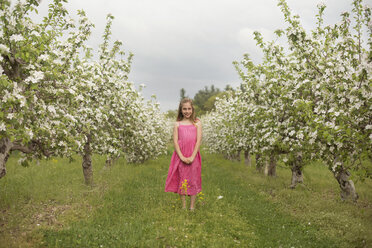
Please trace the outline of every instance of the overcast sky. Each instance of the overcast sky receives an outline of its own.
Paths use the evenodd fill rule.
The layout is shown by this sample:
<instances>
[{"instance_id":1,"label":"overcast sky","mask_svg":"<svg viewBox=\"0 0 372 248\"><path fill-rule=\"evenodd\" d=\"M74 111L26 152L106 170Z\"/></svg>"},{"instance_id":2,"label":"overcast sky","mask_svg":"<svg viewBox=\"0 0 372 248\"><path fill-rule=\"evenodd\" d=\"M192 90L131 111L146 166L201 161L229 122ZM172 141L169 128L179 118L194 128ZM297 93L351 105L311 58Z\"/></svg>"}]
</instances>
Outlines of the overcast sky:
<instances>
[{"instance_id":1,"label":"overcast sky","mask_svg":"<svg viewBox=\"0 0 372 248\"><path fill-rule=\"evenodd\" d=\"M233 60L241 60L244 53L249 53L255 62L260 61L261 54L253 39L253 30L261 31L265 39L271 40L276 29L285 27L282 14L277 4L277 0L108 0L70 0L66 7L73 17L78 9L85 9L88 18L96 25L88 44L95 49L101 41L101 37L106 23L106 16L109 12L115 17L112 28L112 39L123 41L124 50L134 53L132 69L128 79L138 85L143 83L147 86L143 91L143 95L148 98L155 93L163 111L177 108L181 88L185 88L187 96L193 97L198 90L213 84L222 90L228 84L234 87L240 85L240 80L232 64ZM300 15L303 26L307 29L312 28L316 21L315 16L317 12L316 5L321 2L326 3L325 24L335 23L341 20L340 15L343 11L350 10L352 0L287 0L292 12ZM40 13L45 15L47 6L52 0L42 0ZM364 1L370 5L372 0Z\"/></svg>"}]
</instances>

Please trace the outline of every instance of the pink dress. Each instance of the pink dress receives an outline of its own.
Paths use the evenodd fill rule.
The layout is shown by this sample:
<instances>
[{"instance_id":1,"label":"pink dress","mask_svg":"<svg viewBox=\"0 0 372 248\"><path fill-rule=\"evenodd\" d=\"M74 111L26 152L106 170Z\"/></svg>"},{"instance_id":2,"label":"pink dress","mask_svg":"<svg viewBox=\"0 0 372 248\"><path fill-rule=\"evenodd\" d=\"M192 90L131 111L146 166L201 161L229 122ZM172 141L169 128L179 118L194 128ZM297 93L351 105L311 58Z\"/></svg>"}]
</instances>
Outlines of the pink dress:
<instances>
[{"instance_id":1,"label":"pink dress","mask_svg":"<svg viewBox=\"0 0 372 248\"><path fill-rule=\"evenodd\" d=\"M195 195L201 192L201 158L199 150L194 160L191 164L186 164L182 162L176 152L175 150L171 159L168 174L165 185L165 192L172 192L180 194ZM178 142L181 151L184 156L188 157L192 155L197 139L197 127L193 125L182 125L180 122L178 129ZM186 193L182 188L182 184L186 178L188 186Z\"/></svg>"}]
</instances>

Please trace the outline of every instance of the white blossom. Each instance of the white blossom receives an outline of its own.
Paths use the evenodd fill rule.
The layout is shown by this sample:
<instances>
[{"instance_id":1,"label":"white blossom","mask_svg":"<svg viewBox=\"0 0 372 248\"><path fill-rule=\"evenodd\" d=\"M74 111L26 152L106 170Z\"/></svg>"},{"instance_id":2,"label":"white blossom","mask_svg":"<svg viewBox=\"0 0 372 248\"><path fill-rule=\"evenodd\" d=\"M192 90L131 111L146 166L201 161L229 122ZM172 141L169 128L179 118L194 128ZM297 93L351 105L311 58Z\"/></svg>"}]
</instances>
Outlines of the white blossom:
<instances>
[{"instance_id":1,"label":"white blossom","mask_svg":"<svg viewBox=\"0 0 372 248\"><path fill-rule=\"evenodd\" d=\"M0 125L0 131L6 131L6 127L5 123L1 122Z\"/></svg>"},{"instance_id":2,"label":"white blossom","mask_svg":"<svg viewBox=\"0 0 372 248\"><path fill-rule=\"evenodd\" d=\"M31 33L31 35L37 36L41 36L40 35L37 31L33 30Z\"/></svg>"},{"instance_id":3,"label":"white blossom","mask_svg":"<svg viewBox=\"0 0 372 248\"><path fill-rule=\"evenodd\" d=\"M29 77L24 81L28 82L37 83L44 78L44 73L41 71L33 71Z\"/></svg>"},{"instance_id":4,"label":"white blossom","mask_svg":"<svg viewBox=\"0 0 372 248\"><path fill-rule=\"evenodd\" d=\"M43 54L39 56L39 59L43 61L47 61L49 59L49 55L45 54Z\"/></svg>"},{"instance_id":5,"label":"white blossom","mask_svg":"<svg viewBox=\"0 0 372 248\"><path fill-rule=\"evenodd\" d=\"M59 58L56 59L52 62L59 65L63 65L63 61Z\"/></svg>"},{"instance_id":6,"label":"white blossom","mask_svg":"<svg viewBox=\"0 0 372 248\"><path fill-rule=\"evenodd\" d=\"M24 39L22 35L18 34L14 34L8 38L12 41L19 42L17 41L22 41Z\"/></svg>"},{"instance_id":7,"label":"white blossom","mask_svg":"<svg viewBox=\"0 0 372 248\"><path fill-rule=\"evenodd\" d=\"M53 105L49 105L48 107L48 111L54 114L56 114L56 111L54 106Z\"/></svg>"},{"instance_id":8,"label":"white blossom","mask_svg":"<svg viewBox=\"0 0 372 248\"><path fill-rule=\"evenodd\" d=\"M27 134L31 140L33 138L34 134L32 130L27 130Z\"/></svg>"},{"instance_id":9,"label":"white blossom","mask_svg":"<svg viewBox=\"0 0 372 248\"><path fill-rule=\"evenodd\" d=\"M3 44L0 44L0 50L1 52L6 54L10 52L9 48Z\"/></svg>"},{"instance_id":10,"label":"white blossom","mask_svg":"<svg viewBox=\"0 0 372 248\"><path fill-rule=\"evenodd\" d=\"M8 113L7 118L8 119L12 120L14 118L15 114L13 113Z\"/></svg>"}]
</instances>

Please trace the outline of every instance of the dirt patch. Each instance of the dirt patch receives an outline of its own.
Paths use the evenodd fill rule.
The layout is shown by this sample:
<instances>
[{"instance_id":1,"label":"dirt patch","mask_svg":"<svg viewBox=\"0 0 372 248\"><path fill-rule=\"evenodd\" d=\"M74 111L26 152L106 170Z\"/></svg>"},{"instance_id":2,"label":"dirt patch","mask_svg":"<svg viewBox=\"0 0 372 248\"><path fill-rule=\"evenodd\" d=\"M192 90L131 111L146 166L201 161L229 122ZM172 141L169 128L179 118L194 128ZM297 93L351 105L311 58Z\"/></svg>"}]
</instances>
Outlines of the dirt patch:
<instances>
[{"instance_id":1,"label":"dirt patch","mask_svg":"<svg viewBox=\"0 0 372 248\"><path fill-rule=\"evenodd\" d=\"M57 220L58 216L62 215L67 211L69 211L72 207L69 205L54 205L42 204L44 205L41 209L41 211L39 211L32 216L31 220L31 224L38 226L50 226L61 227L64 225L59 221Z\"/></svg>"},{"instance_id":2,"label":"dirt patch","mask_svg":"<svg viewBox=\"0 0 372 248\"><path fill-rule=\"evenodd\" d=\"M40 243L42 238L40 233L36 231L39 229L59 229L63 227L72 220L83 218L87 215L91 214L93 207L86 203L72 204L73 205L65 204L59 204L53 200L49 200L45 202L37 204L31 203L26 205L21 209L16 210L12 209L4 209L0 210L0 247L5 244L5 247L33 247Z\"/></svg>"}]
</instances>

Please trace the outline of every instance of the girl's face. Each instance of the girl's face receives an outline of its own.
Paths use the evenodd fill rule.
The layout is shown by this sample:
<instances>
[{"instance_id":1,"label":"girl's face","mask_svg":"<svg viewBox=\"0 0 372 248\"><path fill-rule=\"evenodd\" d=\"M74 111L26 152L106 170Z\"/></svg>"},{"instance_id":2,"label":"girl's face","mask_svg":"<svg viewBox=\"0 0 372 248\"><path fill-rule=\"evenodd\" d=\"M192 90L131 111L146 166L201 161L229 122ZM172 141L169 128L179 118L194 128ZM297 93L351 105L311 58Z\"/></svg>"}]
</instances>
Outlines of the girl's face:
<instances>
[{"instance_id":1,"label":"girl's face","mask_svg":"<svg viewBox=\"0 0 372 248\"><path fill-rule=\"evenodd\" d=\"M185 102L187 103L182 104L182 114L184 118L189 119L191 117L192 113L193 112L192 107L190 102Z\"/></svg>"}]
</instances>

